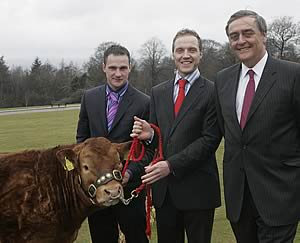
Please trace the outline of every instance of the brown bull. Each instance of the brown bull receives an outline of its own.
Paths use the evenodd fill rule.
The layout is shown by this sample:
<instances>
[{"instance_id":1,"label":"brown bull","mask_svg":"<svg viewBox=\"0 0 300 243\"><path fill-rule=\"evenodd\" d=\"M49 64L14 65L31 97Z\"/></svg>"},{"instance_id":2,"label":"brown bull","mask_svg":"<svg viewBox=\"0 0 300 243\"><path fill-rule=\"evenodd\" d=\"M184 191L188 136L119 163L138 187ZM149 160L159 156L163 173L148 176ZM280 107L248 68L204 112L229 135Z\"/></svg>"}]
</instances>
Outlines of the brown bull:
<instances>
[{"instance_id":1,"label":"brown bull","mask_svg":"<svg viewBox=\"0 0 300 243\"><path fill-rule=\"evenodd\" d=\"M129 148L130 143L116 144L110 143L106 138L91 138L80 144L74 145L58 146L54 148L45 150L34 150L0 155L0 243L67 243L72 242L76 239L79 228L86 217L100 207L107 207L118 203L123 194L120 171L122 167L120 161Z\"/></svg>"}]
</instances>

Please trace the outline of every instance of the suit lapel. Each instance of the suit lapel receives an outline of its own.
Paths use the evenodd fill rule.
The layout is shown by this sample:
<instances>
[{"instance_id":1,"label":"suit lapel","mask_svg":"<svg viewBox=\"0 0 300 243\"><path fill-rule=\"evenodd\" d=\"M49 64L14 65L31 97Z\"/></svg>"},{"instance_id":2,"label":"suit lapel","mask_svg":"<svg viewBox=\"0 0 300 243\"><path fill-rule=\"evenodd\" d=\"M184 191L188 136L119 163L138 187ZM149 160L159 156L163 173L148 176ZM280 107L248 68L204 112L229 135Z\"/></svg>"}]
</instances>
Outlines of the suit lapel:
<instances>
[{"instance_id":1,"label":"suit lapel","mask_svg":"<svg viewBox=\"0 0 300 243\"><path fill-rule=\"evenodd\" d=\"M182 120L184 119L185 115L196 101L198 101L199 98L201 98L201 92L203 91L204 83L203 79L200 77L199 79L195 80L183 102L181 107L176 118L174 119L174 112L172 109L172 113L170 112L171 113L174 120L174 121L171 128L169 136L171 136L175 129ZM173 96L172 99L172 104L174 107L173 100Z\"/></svg>"},{"instance_id":2,"label":"suit lapel","mask_svg":"<svg viewBox=\"0 0 300 243\"><path fill-rule=\"evenodd\" d=\"M96 106L97 107L94 118L99 119L98 123L101 128L100 130L105 132L106 135L108 133L107 128L106 111L106 96L105 85L104 85L100 87L99 92L99 106L100 107Z\"/></svg>"},{"instance_id":3,"label":"suit lapel","mask_svg":"<svg viewBox=\"0 0 300 243\"><path fill-rule=\"evenodd\" d=\"M237 130L241 131L240 125L239 123L237 114L236 109L236 98L239 80L241 65L239 64L235 66L234 66L231 72L228 77L228 82L225 84L229 87L227 87L229 93L228 96L230 110L230 114L232 114L233 124Z\"/></svg>"},{"instance_id":4,"label":"suit lapel","mask_svg":"<svg viewBox=\"0 0 300 243\"><path fill-rule=\"evenodd\" d=\"M161 94L164 100L164 107L166 107L168 108L161 113L164 114L164 118L166 122L167 120L168 126L170 128L174 120L174 104L173 100L174 80L169 80L171 81L167 82L165 86L163 87L162 94Z\"/></svg>"},{"instance_id":5,"label":"suit lapel","mask_svg":"<svg viewBox=\"0 0 300 243\"><path fill-rule=\"evenodd\" d=\"M275 77L276 71L276 65L274 60L270 57L269 57L263 72L257 88L250 108L245 126L247 125L248 119L249 121L261 103L276 81Z\"/></svg>"}]
</instances>

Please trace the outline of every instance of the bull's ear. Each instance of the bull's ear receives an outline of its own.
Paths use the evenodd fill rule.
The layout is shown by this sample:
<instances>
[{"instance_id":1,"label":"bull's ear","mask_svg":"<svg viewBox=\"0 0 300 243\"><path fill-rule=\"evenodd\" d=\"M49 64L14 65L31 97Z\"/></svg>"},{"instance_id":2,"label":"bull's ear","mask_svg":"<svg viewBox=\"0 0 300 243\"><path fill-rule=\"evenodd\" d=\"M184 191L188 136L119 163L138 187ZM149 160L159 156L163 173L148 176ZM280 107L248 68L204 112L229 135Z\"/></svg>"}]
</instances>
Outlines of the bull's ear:
<instances>
[{"instance_id":1,"label":"bull's ear","mask_svg":"<svg viewBox=\"0 0 300 243\"><path fill-rule=\"evenodd\" d=\"M117 144L116 143L114 144L116 147L118 151L120 156L120 160L123 161L121 160L125 160L127 159L131 144L132 144L132 141L130 141L126 142Z\"/></svg>"},{"instance_id":2,"label":"bull's ear","mask_svg":"<svg viewBox=\"0 0 300 243\"><path fill-rule=\"evenodd\" d=\"M76 166L78 162L77 163L77 158L76 154L73 150L68 148L69 149L65 149L59 150L56 154L57 158L61 163L65 170L69 171L73 170Z\"/></svg>"}]
</instances>

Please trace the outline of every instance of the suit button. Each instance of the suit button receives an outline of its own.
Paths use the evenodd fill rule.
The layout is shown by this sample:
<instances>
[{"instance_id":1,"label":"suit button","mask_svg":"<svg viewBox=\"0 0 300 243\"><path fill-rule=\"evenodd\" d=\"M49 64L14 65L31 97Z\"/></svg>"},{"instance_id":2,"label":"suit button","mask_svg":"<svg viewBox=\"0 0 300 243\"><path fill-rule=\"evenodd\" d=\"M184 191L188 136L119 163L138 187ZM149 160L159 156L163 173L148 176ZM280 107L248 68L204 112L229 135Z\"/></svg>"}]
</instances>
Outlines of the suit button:
<instances>
[{"instance_id":1,"label":"suit button","mask_svg":"<svg viewBox=\"0 0 300 243\"><path fill-rule=\"evenodd\" d=\"M248 147L246 145L243 145L243 150L244 150Z\"/></svg>"}]
</instances>

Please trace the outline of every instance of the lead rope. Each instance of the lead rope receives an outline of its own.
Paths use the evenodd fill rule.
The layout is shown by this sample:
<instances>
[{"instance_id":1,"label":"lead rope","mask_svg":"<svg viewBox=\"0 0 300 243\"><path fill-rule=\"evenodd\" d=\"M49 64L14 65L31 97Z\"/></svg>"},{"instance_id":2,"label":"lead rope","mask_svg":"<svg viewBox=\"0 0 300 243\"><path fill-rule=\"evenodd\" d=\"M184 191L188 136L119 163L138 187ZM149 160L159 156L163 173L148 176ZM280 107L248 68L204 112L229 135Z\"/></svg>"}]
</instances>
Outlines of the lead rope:
<instances>
[{"instance_id":1,"label":"lead rope","mask_svg":"<svg viewBox=\"0 0 300 243\"><path fill-rule=\"evenodd\" d=\"M124 204L127 205L135 198L138 197L139 193L146 187L146 228L145 232L148 237L151 238L151 221L150 223L151 215L152 200L151 197L151 186L149 185L145 185L143 182L142 184L131 192L131 197L128 199L123 201ZM126 161L122 172L123 177L127 168L130 160L135 162L139 161L144 157L145 153L145 148L144 144L140 142L141 141L134 137L131 147ZM159 128L153 124L149 124L154 130L156 133L158 137L159 142L158 140L159 145L150 164L152 165L158 162L159 161L163 160L163 153L162 138L161 133ZM139 154L138 158L136 155Z\"/></svg>"}]
</instances>

